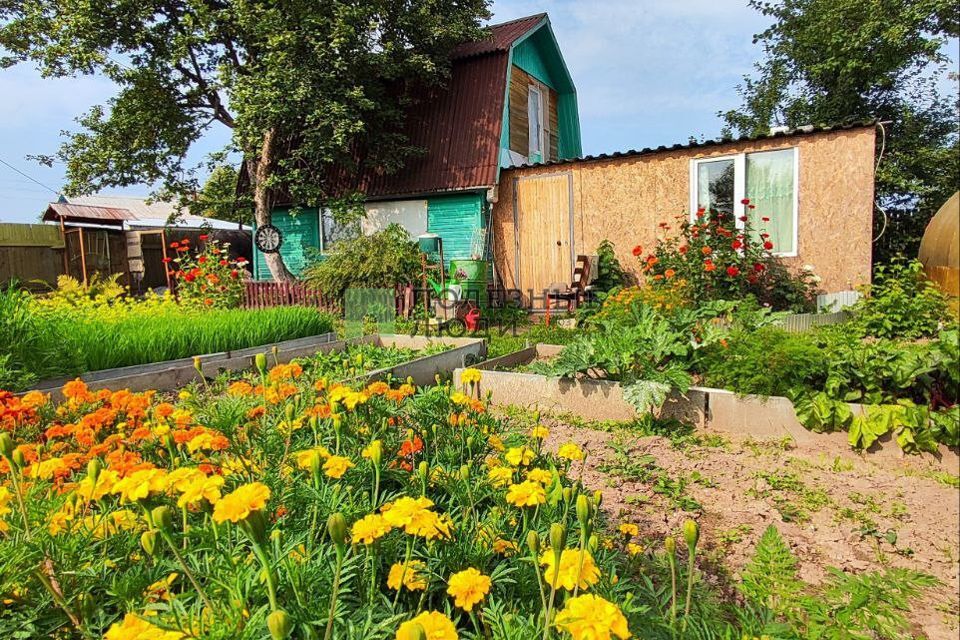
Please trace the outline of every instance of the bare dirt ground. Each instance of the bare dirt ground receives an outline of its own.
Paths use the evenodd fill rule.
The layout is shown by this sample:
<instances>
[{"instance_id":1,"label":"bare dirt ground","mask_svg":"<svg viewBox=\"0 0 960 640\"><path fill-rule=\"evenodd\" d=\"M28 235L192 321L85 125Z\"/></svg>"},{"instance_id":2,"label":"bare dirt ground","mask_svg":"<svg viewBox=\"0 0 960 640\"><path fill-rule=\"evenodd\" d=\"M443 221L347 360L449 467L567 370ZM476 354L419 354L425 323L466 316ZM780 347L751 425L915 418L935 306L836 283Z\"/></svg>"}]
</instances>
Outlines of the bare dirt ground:
<instances>
[{"instance_id":1,"label":"bare dirt ground","mask_svg":"<svg viewBox=\"0 0 960 640\"><path fill-rule=\"evenodd\" d=\"M660 541L667 533L676 533L685 517L696 517L701 525L706 572L719 581L735 580L765 529L774 523L800 561L801 577L813 585L823 580L827 566L855 573L894 567L909 568L935 576L942 584L915 605L910 617L916 638L956 639L960 631L960 493L954 485L957 477L938 472L918 458L877 460L848 451L805 450L783 441L758 442L700 430L691 438L677 442L655 436L642 437L622 429L602 431L554 418L542 419L551 432L545 446L553 450L565 442L574 441L590 451L582 480L586 485L603 492L603 507L615 522L636 522L643 536Z\"/></svg>"}]
</instances>

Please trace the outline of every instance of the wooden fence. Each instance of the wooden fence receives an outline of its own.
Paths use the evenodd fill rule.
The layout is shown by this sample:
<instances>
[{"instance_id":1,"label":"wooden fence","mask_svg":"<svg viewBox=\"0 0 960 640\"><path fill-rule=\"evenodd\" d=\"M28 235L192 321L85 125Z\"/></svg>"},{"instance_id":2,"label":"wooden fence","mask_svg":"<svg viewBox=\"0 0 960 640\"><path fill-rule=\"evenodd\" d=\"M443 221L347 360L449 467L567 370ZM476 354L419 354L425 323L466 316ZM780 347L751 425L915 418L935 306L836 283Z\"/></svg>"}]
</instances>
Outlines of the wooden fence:
<instances>
[{"instance_id":1,"label":"wooden fence","mask_svg":"<svg viewBox=\"0 0 960 640\"><path fill-rule=\"evenodd\" d=\"M342 301L327 296L318 290L300 282L271 282L249 281L244 283L244 296L242 307L249 309L261 309L279 306L312 306L338 315L342 312ZM398 317L408 317L414 303L414 292L412 286L407 285L397 287L395 293L396 312Z\"/></svg>"}]
</instances>

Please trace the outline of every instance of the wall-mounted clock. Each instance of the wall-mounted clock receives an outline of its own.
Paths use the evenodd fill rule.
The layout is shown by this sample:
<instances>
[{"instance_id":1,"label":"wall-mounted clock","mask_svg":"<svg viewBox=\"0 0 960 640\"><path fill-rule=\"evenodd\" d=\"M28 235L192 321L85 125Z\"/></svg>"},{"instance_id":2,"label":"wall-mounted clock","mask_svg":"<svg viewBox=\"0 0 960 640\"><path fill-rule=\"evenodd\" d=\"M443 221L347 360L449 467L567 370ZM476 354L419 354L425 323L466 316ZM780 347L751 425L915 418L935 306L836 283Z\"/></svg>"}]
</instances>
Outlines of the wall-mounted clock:
<instances>
[{"instance_id":1,"label":"wall-mounted clock","mask_svg":"<svg viewBox=\"0 0 960 640\"><path fill-rule=\"evenodd\" d=\"M282 244L282 235L279 229L270 223L257 228L254 239L257 249L264 253L273 253L278 252Z\"/></svg>"}]
</instances>

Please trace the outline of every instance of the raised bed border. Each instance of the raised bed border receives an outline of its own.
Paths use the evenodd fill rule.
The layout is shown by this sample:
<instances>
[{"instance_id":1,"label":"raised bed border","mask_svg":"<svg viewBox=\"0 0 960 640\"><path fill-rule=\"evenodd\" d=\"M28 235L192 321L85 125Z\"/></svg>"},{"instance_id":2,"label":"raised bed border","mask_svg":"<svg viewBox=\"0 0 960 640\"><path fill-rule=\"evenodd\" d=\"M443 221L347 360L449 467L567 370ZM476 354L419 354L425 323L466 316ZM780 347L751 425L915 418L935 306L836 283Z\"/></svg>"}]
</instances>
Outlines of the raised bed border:
<instances>
[{"instance_id":1,"label":"raised bed border","mask_svg":"<svg viewBox=\"0 0 960 640\"><path fill-rule=\"evenodd\" d=\"M578 380L528 373L497 371L496 367L524 365L532 361L536 356L553 355L562 346L539 344L531 347L480 363L474 367L483 371L480 387L481 394L491 393L494 405L518 405L553 412L574 413L588 420L630 420L637 417L636 409L624 399L621 385L612 381L588 379ZM660 411L660 415L735 435L762 440L789 438L801 446L818 448L831 455L843 452L852 452L846 433L816 433L805 428L797 419L793 404L788 398L777 396L765 397L750 395L739 395L729 390L694 386L684 394L672 393ZM924 454L918 458L954 475L960 475L960 453L941 444L937 455ZM902 459L906 456L889 433L867 450L871 454L886 458ZM460 387L463 368L457 368L453 374L454 384ZM865 411L865 405L850 404L856 415Z\"/></svg>"},{"instance_id":2,"label":"raised bed border","mask_svg":"<svg viewBox=\"0 0 960 640\"><path fill-rule=\"evenodd\" d=\"M486 347L482 339L472 338L434 337L375 334L347 340L338 340L334 332L266 344L243 349L196 356L204 376L213 377L222 372L248 369L254 366L254 359L259 353L268 355L270 362L274 362L274 349L279 363L286 363L296 358L342 350L353 344L370 344L420 349L436 343L452 345L452 349L436 354L422 356L395 366L372 371L352 380L370 381L389 377L402 378L411 377L417 385L432 384L436 375L450 374L455 368L466 366L485 357ZM197 379L198 374L194 356L175 360L116 368L84 373L79 376L91 390L110 389L114 390L125 389L135 392L150 390L166 391L177 388ZM49 394L53 401L62 401L62 386L74 378L59 378L42 382L34 389Z\"/></svg>"}]
</instances>

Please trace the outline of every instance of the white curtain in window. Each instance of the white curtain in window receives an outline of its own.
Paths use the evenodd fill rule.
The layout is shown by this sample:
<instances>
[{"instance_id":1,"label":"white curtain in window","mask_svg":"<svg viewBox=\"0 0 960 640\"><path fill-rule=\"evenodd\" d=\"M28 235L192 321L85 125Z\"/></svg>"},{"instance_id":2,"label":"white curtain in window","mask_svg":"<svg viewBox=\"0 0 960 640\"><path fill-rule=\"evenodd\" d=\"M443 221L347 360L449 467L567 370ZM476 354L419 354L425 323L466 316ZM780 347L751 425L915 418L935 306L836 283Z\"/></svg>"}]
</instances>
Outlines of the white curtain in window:
<instances>
[{"instance_id":1,"label":"white curtain in window","mask_svg":"<svg viewBox=\"0 0 960 640\"><path fill-rule=\"evenodd\" d=\"M754 231L755 240L759 238L759 234L767 232L773 245L773 251L777 253L795 253L794 240L794 194L796 186L794 179L794 165L795 157L793 149L746 154L746 196L755 208L746 210ZM762 219L769 218L769 222Z\"/></svg>"}]
</instances>

